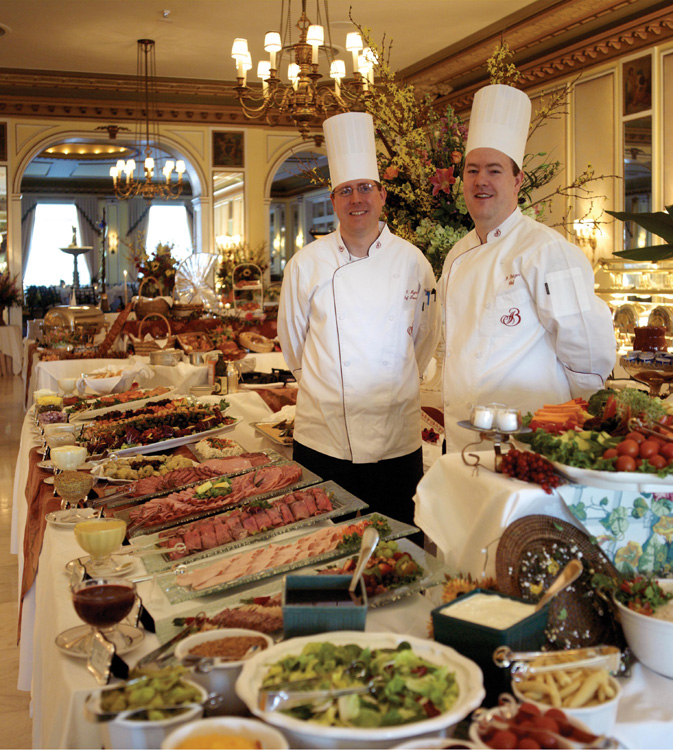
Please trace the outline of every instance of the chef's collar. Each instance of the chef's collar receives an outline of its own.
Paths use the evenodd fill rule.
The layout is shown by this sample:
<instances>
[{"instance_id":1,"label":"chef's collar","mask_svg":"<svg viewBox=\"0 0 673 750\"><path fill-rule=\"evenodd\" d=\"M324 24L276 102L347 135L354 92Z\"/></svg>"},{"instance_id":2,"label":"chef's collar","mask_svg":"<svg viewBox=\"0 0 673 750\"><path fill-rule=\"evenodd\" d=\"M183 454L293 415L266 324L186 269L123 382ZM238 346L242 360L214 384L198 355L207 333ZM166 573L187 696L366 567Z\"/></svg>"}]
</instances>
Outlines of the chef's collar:
<instances>
[{"instance_id":1,"label":"chef's collar","mask_svg":"<svg viewBox=\"0 0 673 750\"><path fill-rule=\"evenodd\" d=\"M343 239L340 232L340 227L337 227L336 233L337 246L343 260L346 263L353 261L362 260L366 257L371 257L380 251L386 238L390 231L386 223L382 221L378 221L379 230L379 234L370 246L368 252L367 256L359 257L351 255L346 244Z\"/></svg>"},{"instance_id":2,"label":"chef's collar","mask_svg":"<svg viewBox=\"0 0 673 750\"><path fill-rule=\"evenodd\" d=\"M517 206L513 212L497 227L492 230L487 234L486 243L493 241L509 233L518 222L522 214L520 208Z\"/></svg>"}]
</instances>

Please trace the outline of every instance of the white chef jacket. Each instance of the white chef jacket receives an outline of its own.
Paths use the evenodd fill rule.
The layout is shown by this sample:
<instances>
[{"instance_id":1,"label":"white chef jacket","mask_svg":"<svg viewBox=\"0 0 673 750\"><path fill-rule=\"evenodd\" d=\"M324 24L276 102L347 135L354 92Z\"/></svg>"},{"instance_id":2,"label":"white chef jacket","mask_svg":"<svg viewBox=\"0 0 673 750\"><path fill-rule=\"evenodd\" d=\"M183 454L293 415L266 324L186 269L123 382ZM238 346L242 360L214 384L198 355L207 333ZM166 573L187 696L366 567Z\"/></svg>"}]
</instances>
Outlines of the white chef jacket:
<instances>
[{"instance_id":1,"label":"white chef jacket","mask_svg":"<svg viewBox=\"0 0 673 750\"><path fill-rule=\"evenodd\" d=\"M440 334L440 308L435 289L436 282L429 262L415 246L392 234L383 222L378 222L381 231L365 258L352 260L338 230L304 247L286 265L281 292L278 321L278 335L286 362L299 383L294 433L297 442L331 457L363 464L406 455L421 447L420 377L432 357Z\"/></svg>"},{"instance_id":2,"label":"white chef jacket","mask_svg":"<svg viewBox=\"0 0 673 750\"><path fill-rule=\"evenodd\" d=\"M501 225L489 233L483 245L474 230L458 242L447 255L439 285L440 296L445 312L445 334L446 350L443 373L443 397L448 451L459 450L474 439L474 435L457 425L457 420L468 420L471 405L497 402L521 409L522 414L534 411L545 403L560 403L578 396L587 397L602 387L615 362L616 347L611 315L608 306L594 294L594 274L584 254L554 230L526 216L517 208Z\"/></svg>"}]
</instances>

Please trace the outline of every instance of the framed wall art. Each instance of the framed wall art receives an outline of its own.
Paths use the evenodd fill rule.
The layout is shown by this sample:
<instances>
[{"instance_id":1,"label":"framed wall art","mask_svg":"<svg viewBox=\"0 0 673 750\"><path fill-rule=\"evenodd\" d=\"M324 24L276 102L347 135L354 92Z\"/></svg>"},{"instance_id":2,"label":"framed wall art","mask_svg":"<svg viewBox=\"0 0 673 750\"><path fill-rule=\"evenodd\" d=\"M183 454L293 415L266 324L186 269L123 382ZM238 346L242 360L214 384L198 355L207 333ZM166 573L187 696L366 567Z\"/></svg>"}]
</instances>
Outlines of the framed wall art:
<instances>
[{"instance_id":1,"label":"framed wall art","mask_svg":"<svg viewBox=\"0 0 673 750\"><path fill-rule=\"evenodd\" d=\"M240 131L217 131L213 133L213 167L244 168L244 132Z\"/></svg>"},{"instance_id":2,"label":"framed wall art","mask_svg":"<svg viewBox=\"0 0 673 750\"><path fill-rule=\"evenodd\" d=\"M622 63L623 87L623 115L628 115L652 109L652 59L650 54L639 58Z\"/></svg>"}]
</instances>

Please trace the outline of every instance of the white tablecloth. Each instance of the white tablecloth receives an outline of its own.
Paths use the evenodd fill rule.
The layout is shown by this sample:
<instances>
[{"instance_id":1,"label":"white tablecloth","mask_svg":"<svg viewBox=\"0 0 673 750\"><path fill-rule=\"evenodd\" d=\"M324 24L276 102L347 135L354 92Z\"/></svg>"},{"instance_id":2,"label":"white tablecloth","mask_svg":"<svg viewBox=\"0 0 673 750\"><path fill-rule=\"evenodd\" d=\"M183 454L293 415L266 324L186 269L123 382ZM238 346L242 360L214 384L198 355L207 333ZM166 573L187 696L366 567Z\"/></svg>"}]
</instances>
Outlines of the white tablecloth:
<instances>
[{"instance_id":1,"label":"white tablecloth","mask_svg":"<svg viewBox=\"0 0 673 750\"><path fill-rule=\"evenodd\" d=\"M0 354L8 356L12 359L12 370L14 375L20 374L22 369L22 341L21 330L19 326L11 325L2 325L0 328Z\"/></svg>"}]
</instances>

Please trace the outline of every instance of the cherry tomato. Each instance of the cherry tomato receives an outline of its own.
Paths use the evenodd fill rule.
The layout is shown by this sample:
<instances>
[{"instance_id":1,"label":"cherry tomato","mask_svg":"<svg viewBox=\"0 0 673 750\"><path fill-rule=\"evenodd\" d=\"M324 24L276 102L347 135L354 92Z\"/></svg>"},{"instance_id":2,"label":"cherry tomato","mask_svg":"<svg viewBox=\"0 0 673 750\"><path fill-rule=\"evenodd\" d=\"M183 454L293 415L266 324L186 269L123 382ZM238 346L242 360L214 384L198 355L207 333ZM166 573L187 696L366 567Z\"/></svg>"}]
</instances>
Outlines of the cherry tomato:
<instances>
[{"instance_id":1,"label":"cherry tomato","mask_svg":"<svg viewBox=\"0 0 673 750\"><path fill-rule=\"evenodd\" d=\"M656 442L660 447L664 445L666 441L662 438L657 436L651 436L647 438L648 440Z\"/></svg>"},{"instance_id":2,"label":"cherry tomato","mask_svg":"<svg viewBox=\"0 0 673 750\"><path fill-rule=\"evenodd\" d=\"M616 470L620 472L624 471L627 472L636 470L637 466L635 459L633 457L625 455L620 455L617 459L615 464Z\"/></svg>"},{"instance_id":3,"label":"cherry tomato","mask_svg":"<svg viewBox=\"0 0 673 750\"><path fill-rule=\"evenodd\" d=\"M536 740L531 737L525 737L520 740L518 747L522 750L540 750L541 746Z\"/></svg>"},{"instance_id":4,"label":"cherry tomato","mask_svg":"<svg viewBox=\"0 0 673 750\"><path fill-rule=\"evenodd\" d=\"M626 439L620 443L616 447L617 452L621 456L629 456L634 458L639 455L639 444L634 440Z\"/></svg>"},{"instance_id":5,"label":"cherry tomato","mask_svg":"<svg viewBox=\"0 0 673 750\"><path fill-rule=\"evenodd\" d=\"M648 458L648 460L651 466L658 470L665 468L669 464L666 458L658 453Z\"/></svg>"},{"instance_id":6,"label":"cherry tomato","mask_svg":"<svg viewBox=\"0 0 673 750\"><path fill-rule=\"evenodd\" d=\"M511 750L517 746L517 738L514 732L506 730L498 730L489 742L489 746L503 750Z\"/></svg>"},{"instance_id":7,"label":"cherry tomato","mask_svg":"<svg viewBox=\"0 0 673 750\"><path fill-rule=\"evenodd\" d=\"M520 705L517 714L517 718L522 717L528 718L532 716L537 716L541 714L539 707L529 702L525 702Z\"/></svg>"},{"instance_id":8,"label":"cherry tomato","mask_svg":"<svg viewBox=\"0 0 673 750\"><path fill-rule=\"evenodd\" d=\"M645 459L649 459L654 455L659 453L659 444L653 440L648 439L640 443L639 454L641 458Z\"/></svg>"},{"instance_id":9,"label":"cherry tomato","mask_svg":"<svg viewBox=\"0 0 673 750\"><path fill-rule=\"evenodd\" d=\"M667 442L662 446L660 450L660 454L664 456L665 458L670 460L673 456L673 443Z\"/></svg>"},{"instance_id":10,"label":"cherry tomato","mask_svg":"<svg viewBox=\"0 0 673 750\"><path fill-rule=\"evenodd\" d=\"M533 718L532 723L539 729L543 729L554 733L558 733L559 729L558 723L551 717L546 714L545 715Z\"/></svg>"},{"instance_id":11,"label":"cherry tomato","mask_svg":"<svg viewBox=\"0 0 673 750\"><path fill-rule=\"evenodd\" d=\"M607 459L614 458L618 456L618 451L614 448L609 448L611 449L606 449L602 456L603 459Z\"/></svg>"},{"instance_id":12,"label":"cherry tomato","mask_svg":"<svg viewBox=\"0 0 673 750\"><path fill-rule=\"evenodd\" d=\"M642 433L635 431L629 433L625 436L625 440L633 440L640 444L646 440L645 436Z\"/></svg>"}]
</instances>

